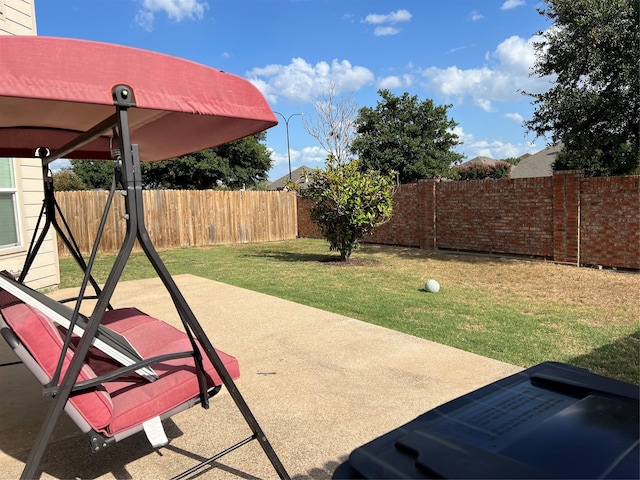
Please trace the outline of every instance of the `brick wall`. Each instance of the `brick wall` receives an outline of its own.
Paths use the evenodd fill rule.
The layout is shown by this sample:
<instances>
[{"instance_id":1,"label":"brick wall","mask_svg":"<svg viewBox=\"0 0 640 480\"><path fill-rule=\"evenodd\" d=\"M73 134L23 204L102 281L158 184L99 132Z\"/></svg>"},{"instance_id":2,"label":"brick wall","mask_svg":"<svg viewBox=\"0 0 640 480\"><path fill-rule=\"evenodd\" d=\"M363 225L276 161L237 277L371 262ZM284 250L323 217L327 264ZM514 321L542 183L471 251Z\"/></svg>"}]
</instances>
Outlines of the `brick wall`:
<instances>
[{"instance_id":1,"label":"brick wall","mask_svg":"<svg viewBox=\"0 0 640 480\"><path fill-rule=\"evenodd\" d=\"M580 264L580 234L579 230L580 220L580 187L581 173L576 171L561 171L554 174L552 187L554 200L553 209L553 233L554 253L553 260L559 262Z\"/></svg>"},{"instance_id":2,"label":"brick wall","mask_svg":"<svg viewBox=\"0 0 640 480\"><path fill-rule=\"evenodd\" d=\"M550 259L558 262L635 269L640 269L640 177L583 178L580 171L556 172L553 177L470 181L460 182L425 180L399 187L394 196L394 213L390 221L376 229L373 234L363 240L367 242L392 245L415 246L427 249L441 249L529 256ZM299 237L320 237L317 227L309 219L310 200L300 200L298 204Z\"/></svg>"},{"instance_id":3,"label":"brick wall","mask_svg":"<svg viewBox=\"0 0 640 480\"><path fill-rule=\"evenodd\" d=\"M623 177L586 178L581 180L580 193L580 258L582 263L594 265L596 264L624 268L640 269L640 176Z\"/></svg>"},{"instance_id":4,"label":"brick wall","mask_svg":"<svg viewBox=\"0 0 640 480\"><path fill-rule=\"evenodd\" d=\"M426 224L425 220L421 214L424 204L420 198L419 191L420 183L413 183L399 186L394 194L393 203L393 214L388 222L376 228L374 232L364 240L368 242L391 245L399 245L420 247L420 233Z\"/></svg>"},{"instance_id":5,"label":"brick wall","mask_svg":"<svg viewBox=\"0 0 640 480\"><path fill-rule=\"evenodd\" d=\"M551 234L553 222L551 214L553 203L551 178L542 178L489 180L439 183L436 212L437 248L494 253L501 253L543 257L551 257L553 253L553 239Z\"/></svg>"}]
</instances>

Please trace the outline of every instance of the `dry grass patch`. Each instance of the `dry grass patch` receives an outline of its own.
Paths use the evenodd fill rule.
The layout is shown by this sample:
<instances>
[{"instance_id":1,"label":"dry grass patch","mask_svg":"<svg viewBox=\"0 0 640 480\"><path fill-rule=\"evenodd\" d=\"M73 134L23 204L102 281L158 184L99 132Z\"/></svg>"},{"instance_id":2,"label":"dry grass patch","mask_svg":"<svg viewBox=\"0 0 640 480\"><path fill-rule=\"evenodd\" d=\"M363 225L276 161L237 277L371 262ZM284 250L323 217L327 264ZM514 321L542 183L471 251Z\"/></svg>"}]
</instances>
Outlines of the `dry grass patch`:
<instances>
[{"instance_id":1,"label":"dry grass patch","mask_svg":"<svg viewBox=\"0 0 640 480\"><path fill-rule=\"evenodd\" d=\"M532 307L533 312L538 311L536 307L553 304L573 308L586 313L584 321L595 324L640 322L640 277L639 273L584 268L541 261L437 252L426 252L421 250L378 246L367 246L367 250L395 256L398 260L394 268L408 275L421 275L421 279L436 278L443 288L464 287L480 288L483 293L499 302L501 298L509 297L510 301L519 301ZM420 267L420 271L416 272L416 262Z\"/></svg>"}]
</instances>

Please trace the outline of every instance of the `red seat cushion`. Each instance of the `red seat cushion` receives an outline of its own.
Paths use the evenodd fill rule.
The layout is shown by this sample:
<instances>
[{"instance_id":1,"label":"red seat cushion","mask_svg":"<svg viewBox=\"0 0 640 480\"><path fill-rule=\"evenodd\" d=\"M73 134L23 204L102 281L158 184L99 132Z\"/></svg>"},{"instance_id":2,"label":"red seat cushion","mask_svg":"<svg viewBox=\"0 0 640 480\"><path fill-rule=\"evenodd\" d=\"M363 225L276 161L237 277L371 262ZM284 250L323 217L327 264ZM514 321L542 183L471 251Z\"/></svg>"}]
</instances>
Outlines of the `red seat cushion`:
<instances>
[{"instance_id":1,"label":"red seat cushion","mask_svg":"<svg viewBox=\"0 0 640 480\"><path fill-rule=\"evenodd\" d=\"M105 387L110 394L113 405L113 417L106 432L112 435L132 427L172 409L198 395L199 387L193 357L188 357L151 365L159 377L154 383L137 376L105 383ZM155 319L134 308L125 308L106 312L102 320L103 325L125 336L143 358L148 358L169 353L191 351L191 345L185 333L164 322ZM236 380L240 375L237 359L220 351L216 350L231 377ZM203 363L209 387L220 385L222 381L208 358L203 353Z\"/></svg>"},{"instance_id":2,"label":"red seat cushion","mask_svg":"<svg viewBox=\"0 0 640 480\"><path fill-rule=\"evenodd\" d=\"M107 435L114 435L167 412L199 395L199 386L193 356L151 365L159 378L151 383L134 373L85 392L71 394L70 401L92 428ZM125 336L144 359L169 353L192 351L191 343L185 333L134 308L126 308L106 312L102 320L103 325ZM51 321L38 310L20 302L8 304L2 307L2 314L5 320L49 377L54 373L63 344L62 337ZM79 381L91 379L120 367L116 362L101 351L91 347L78 379ZM222 381L208 358L203 354L203 364L209 388L221 385ZM236 380L240 374L237 359L220 351L216 350L231 377ZM73 356L69 350L65 355L62 372L63 376Z\"/></svg>"}]
</instances>

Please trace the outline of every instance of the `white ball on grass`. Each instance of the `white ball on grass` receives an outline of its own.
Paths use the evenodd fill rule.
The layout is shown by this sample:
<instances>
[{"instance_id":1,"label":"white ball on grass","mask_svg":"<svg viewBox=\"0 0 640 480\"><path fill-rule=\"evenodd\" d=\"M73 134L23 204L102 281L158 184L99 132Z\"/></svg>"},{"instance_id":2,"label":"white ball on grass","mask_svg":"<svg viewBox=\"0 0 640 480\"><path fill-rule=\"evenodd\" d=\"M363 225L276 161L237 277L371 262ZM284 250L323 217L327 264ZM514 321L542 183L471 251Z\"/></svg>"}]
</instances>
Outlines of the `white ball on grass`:
<instances>
[{"instance_id":1,"label":"white ball on grass","mask_svg":"<svg viewBox=\"0 0 640 480\"><path fill-rule=\"evenodd\" d=\"M433 279L429 279L425 284L425 289L426 291L431 293L435 293L439 292L440 288L440 286L438 282L437 281Z\"/></svg>"}]
</instances>

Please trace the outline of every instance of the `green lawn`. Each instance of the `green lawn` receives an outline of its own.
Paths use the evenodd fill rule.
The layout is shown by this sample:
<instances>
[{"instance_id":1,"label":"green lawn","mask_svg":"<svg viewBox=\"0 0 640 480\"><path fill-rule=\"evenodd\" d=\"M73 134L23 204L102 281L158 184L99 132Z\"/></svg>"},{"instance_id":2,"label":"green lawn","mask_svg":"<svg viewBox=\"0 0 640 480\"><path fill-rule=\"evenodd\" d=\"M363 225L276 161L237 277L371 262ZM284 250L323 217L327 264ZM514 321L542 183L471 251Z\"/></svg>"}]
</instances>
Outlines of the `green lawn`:
<instances>
[{"instance_id":1,"label":"green lawn","mask_svg":"<svg viewBox=\"0 0 640 480\"><path fill-rule=\"evenodd\" d=\"M327 244L322 240L299 239L290 241L183 249L160 252L171 274L188 273L272 295L365 321L524 367L548 360L561 361L634 383L640 383L640 274L572 267L545 262L424 251L417 249L368 245L355 252L348 264L337 262L337 254L328 252ZM124 280L154 277L155 273L142 253L134 253L123 275ZM63 258L60 262L63 288L80 285L81 275L71 258ZM96 279L103 283L115 256L105 255L98 258L94 271ZM422 290L429 277L440 281L441 289L436 295Z\"/></svg>"}]
</instances>

